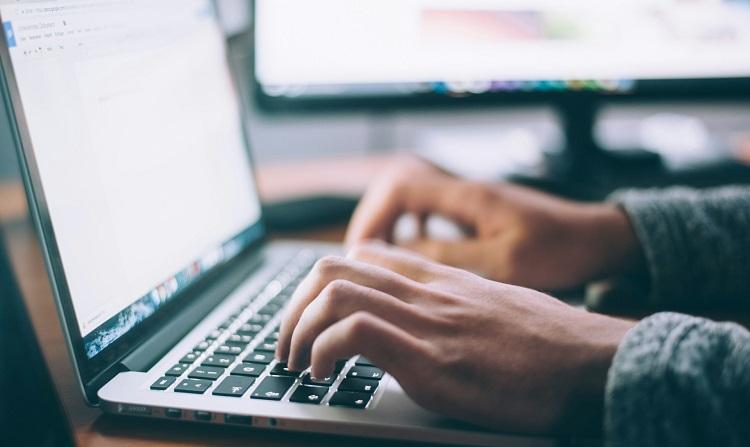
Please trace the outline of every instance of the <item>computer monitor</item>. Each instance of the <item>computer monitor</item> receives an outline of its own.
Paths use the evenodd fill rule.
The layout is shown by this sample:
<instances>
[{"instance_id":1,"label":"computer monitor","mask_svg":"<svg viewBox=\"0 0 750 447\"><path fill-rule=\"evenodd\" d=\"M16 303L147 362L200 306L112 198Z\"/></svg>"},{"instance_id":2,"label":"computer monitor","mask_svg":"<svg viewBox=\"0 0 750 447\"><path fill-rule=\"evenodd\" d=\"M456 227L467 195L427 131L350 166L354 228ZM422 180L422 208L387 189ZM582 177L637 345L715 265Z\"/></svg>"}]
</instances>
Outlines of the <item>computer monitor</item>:
<instances>
[{"instance_id":1,"label":"computer monitor","mask_svg":"<svg viewBox=\"0 0 750 447\"><path fill-rule=\"evenodd\" d=\"M445 96L466 97L486 94L527 96L555 93L590 92L609 95L652 94L667 90L693 93L697 90L726 88L728 80L750 80L750 2L743 0L631 0L607 2L596 0L362 0L355 2L344 0L256 0L256 75L262 96L290 102L316 98L320 99Z\"/></svg>"},{"instance_id":2,"label":"computer monitor","mask_svg":"<svg viewBox=\"0 0 750 447\"><path fill-rule=\"evenodd\" d=\"M515 104L528 101L553 102L562 111L569 149L584 153L594 146L592 131L596 103L603 100L657 98L733 98L750 95L750 1L743 0L484 0L321 0L313 2L301 0L255 0L255 72L258 103L270 110L295 110L320 107L398 107L461 104Z\"/></svg>"}]
</instances>

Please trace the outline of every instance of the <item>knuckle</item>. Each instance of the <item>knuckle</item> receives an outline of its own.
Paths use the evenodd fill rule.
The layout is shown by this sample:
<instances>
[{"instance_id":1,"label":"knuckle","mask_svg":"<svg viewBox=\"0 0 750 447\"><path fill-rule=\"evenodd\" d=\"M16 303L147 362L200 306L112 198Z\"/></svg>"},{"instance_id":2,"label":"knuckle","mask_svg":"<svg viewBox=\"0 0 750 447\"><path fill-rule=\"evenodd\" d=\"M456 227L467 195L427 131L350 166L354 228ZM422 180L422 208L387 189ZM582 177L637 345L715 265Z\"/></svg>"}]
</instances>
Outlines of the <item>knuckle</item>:
<instances>
[{"instance_id":1,"label":"knuckle","mask_svg":"<svg viewBox=\"0 0 750 447\"><path fill-rule=\"evenodd\" d=\"M367 340L371 331L373 322L373 318L369 313L362 311L358 311L351 315L348 320L347 334L347 338L356 342L360 340Z\"/></svg>"},{"instance_id":2,"label":"knuckle","mask_svg":"<svg viewBox=\"0 0 750 447\"><path fill-rule=\"evenodd\" d=\"M495 200L497 195L496 191L487 185L486 184L477 182L478 183L473 183L468 186L470 189L470 193L475 199L480 209L484 209L490 206Z\"/></svg>"},{"instance_id":3,"label":"knuckle","mask_svg":"<svg viewBox=\"0 0 750 447\"><path fill-rule=\"evenodd\" d=\"M326 301L327 306L330 308L336 308L341 306L349 297L353 284L349 281L341 279L336 279L329 283L325 288L322 295Z\"/></svg>"},{"instance_id":4,"label":"knuckle","mask_svg":"<svg viewBox=\"0 0 750 447\"><path fill-rule=\"evenodd\" d=\"M344 264L345 262L343 258L339 256L327 255L316 262L312 270L320 277L325 278L335 274Z\"/></svg>"}]
</instances>

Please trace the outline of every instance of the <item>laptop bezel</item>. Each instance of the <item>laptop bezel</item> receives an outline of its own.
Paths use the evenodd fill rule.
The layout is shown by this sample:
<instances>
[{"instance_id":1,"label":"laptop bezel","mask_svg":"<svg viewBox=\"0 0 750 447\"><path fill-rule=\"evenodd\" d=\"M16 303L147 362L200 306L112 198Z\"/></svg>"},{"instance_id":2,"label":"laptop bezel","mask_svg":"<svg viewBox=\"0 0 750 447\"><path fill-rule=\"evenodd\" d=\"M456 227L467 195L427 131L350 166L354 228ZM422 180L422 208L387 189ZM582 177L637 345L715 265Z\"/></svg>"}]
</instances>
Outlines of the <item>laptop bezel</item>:
<instances>
[{"instance_id":1,"label":"laptop bezel","mask_svg":"<svg viewBox=\"0 0 750 447\"><path fill-rule=\"evenodd\" d=\"M70 293L52 224L28 126L24 111L7 41L4 37L0 43L0 79L3 103L6 108L14 145L18 158L20 172L26 193L29 210L38 236L58 313L76 374L83 393L89 403L96 404L96 392L101 385L122 370L119 362L156 331L161 323L173 318L200 296L206 285L251 253L255 251L268 239L264 215L261 211L258 221L244 230L258 235L244 249L229 260L211 271L179 293L152 315L93 357L89 359L85 352L83 340L75 314ZM233 66L228 46L225 45L225 58L233 80L238 104L238 113L242 123L243 139L247 157L248 169L254 172L254 164L247 131L247 102L242 99L236 71ZM213 16L218 25L218 12L214 1L209 1L214 12ZM253 187L259 195L257 176L253 175Z\"/></svg>"}]
</instances>

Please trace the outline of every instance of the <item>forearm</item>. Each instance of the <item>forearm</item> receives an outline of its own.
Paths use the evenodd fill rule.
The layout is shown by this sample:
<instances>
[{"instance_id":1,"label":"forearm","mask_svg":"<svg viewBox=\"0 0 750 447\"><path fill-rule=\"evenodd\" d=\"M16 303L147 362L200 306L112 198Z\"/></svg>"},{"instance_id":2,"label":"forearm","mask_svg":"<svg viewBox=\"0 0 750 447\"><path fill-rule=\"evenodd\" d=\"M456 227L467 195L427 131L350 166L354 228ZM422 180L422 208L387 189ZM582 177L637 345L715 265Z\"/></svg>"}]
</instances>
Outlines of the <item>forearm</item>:
<instances>
[{"instance_id":1,"label":"forearm","mask_svg":"<svg viewBox=\"0 0 750 447\"><path fill-rule=\"evenodd\" d=\"M727 187L713 190L699 191L682 188L662 190L629 191L616 194L612 200L624 209L639 241L650 278L652 304L664 309L672 309L690 307L707 307L750 306L750 276L746 268L750 262L750 187Z\"/></svg>"},{"instance_id":2,"label":"forearm","mask_svg":"<svg viewBox=\"0 0 750 447\"><path fill-rule=\"evenodd\" d=\"M750 427L747 423L747 416L750 412L750 334L739 326L729 323L719 324L706 320L677 314L663 313L647 318L631 330L620 345L608 374L605 408L605 428L608 444L612 446L678 446L707 445L740 446L750 445Z\"/></svg>"}]
</instances>

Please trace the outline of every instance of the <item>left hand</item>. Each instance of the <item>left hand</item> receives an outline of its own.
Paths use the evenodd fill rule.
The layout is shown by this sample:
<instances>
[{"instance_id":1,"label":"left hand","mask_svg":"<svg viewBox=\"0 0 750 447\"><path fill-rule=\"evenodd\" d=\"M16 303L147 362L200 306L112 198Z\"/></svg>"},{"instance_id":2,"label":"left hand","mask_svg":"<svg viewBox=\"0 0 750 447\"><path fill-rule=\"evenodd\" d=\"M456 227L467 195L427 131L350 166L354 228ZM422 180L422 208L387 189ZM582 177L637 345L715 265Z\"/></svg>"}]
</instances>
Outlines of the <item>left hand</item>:
<instances>
[{"instance_id":1,"label":"left hand","mask_svg":"<svg viewBox=\"0 0 750 447\"><path fill-rule=\"evenodd\" d=\"M363 354L395 377L407 394L422 406L445 415L493 428L534 433L580 432L600 429L606 375L619 342L633 323L579 310L549 296L532 290L490 281L468 272L435 263L405 250L371 243L355 247L346 258L330 257L321 259L295 293L282 323L277 358L288 361L290 369L301 370L312 364L312 376L323 377L331 374L335 360Z\"/></svg>"}]
</instances>

